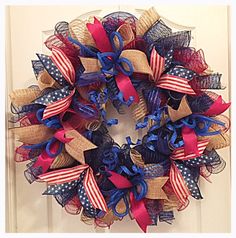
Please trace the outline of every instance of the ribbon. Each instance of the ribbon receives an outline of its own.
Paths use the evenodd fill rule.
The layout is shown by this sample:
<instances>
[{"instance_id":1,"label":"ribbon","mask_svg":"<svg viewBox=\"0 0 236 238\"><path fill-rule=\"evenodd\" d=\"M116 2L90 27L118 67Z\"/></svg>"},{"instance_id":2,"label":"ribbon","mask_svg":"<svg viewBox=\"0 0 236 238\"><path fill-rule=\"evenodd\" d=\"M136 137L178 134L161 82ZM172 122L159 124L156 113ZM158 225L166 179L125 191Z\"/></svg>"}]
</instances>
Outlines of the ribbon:
<instances>
[{"instance_id":1,"label":"ribbon","mask_svg":"<svg viewBox=\"0 0 236 238\"><path fill-rule=\"evenodd\" d=\"M197 137L195 131L187 126L183 126L182 129L182 135L184 143L184 150L185 156L190 154L193 153L197 156L199 156L199 152L197 146Z\"/></svg>"},{"instance_id":2,"label":"ribbon","mask_svg":"<svg viewBox=\"0 0 236 238\"><path fill-rule=\"evenodd\" d=\"M110 52L112 51L112 47L108 38L105 30L103 26L99 20L95 17L94 18L94 23L87 23L86 25L88 30L91 34L95 42L98 49L102 52Z\"/></svg>"},{"instance_id":3,"label":"ribbon","mask_svg":"<svg viewBox=\"0 0 236 238\"><path fill-rule=\"evenodd\" d=\"M92 35L97 45L98 41L98 47L101 52L107 52L105 53L98 53L98 59L102 66L102 71L105 73L111 73L112 75L116 74L115 79L119 89L123 94L126 101L132 96L134 98L134 102L138 103L139 99L138 95L130 80L129 76L131 76L133 72L133 67L130 61L126 58L120 56L122 51L123 45L123 40L121 36L118 32L113 32L110 37L111 45L108 38L106 34L104 35L105 30L101 24L99 25L95 23L93 26L93 29L99 27L94 31L90 31L91 25L88 29ZM117 48L114 40L116 36L119 43ZM103 46L106 42L110 43L105 47ZM113 67L113 74L109 70ZM128 69L125 70L124 63ZM117 74L116 70L121 71ZM103 38L100 36L103 35Z\"/></svg>"},{"instance_id":4,"label":"ribbon","mask_svg":"<svg viewBox=\"0 0 236 238\"><path fill-rule=\"evenodd\" d=\"M210 107L205 113L204 111L204 115L208 116L212 116L221 114L229 108L231 104L230 102L228 103L224 103L222 99L222 96L219 96Z\"/></svg>"},{"instance_id":5,"label":"ribbon","mask_svg":"<svg viewBox=\"0 0 236 238\"><path fill-rule=\"evenodd\" d=\"M184 148L185 156L186 156L193 153L197 156L199 154L197 146L197 134L198 136L209 135L215 135L220 133L220 130L216 131L209 131L209 127L210 128L212 124L224 125L224 123L220 121L204 116L205 115L203 115L193 114L189 116L184 118L173 124L167 124L166 126L169 130L173 132L171 137L170 140L171 145L175 148L184 145L185 150ZM178 141L176 142L178 135L176 129L178 129L179 128L183 129L182 130L182 135L183 141Z\"/></svg>"},{"instance_id":6,"label":"ribbon","mask_svg":"<svg viewBox=\"0 0 236 238\"><path fill-rule=\"evenodd\" d=\"M54 135L52 138L44 142L37 144L32 145L28 145L24 146L26 149L30 149L45 148L39 156L37 160L34 164L33 167L40 167L42 168L42 172L45 173L49 168L56 156L57 156L61 153L63 148L63 144L70 142L73 139L71 138L65 138L65 130L63 129L59 129Z\"/></svg>"},{"instance_id":7,"label":"ribbon","mask_svg":"<svg viewBox=\"0 0 236 238\"><path fill-rule=\"evenodd\" d=\"M141 186L141 192L138 194L133 183L131 183L128 179L121 175L115 172L111 171L108 172L112 175L111 176L107 178L115 185L117 189L122 189L120 190L126 189L130 189L129 196L131 207L131 211L136 221L140 227L144 232L146 232L147 226L152 224L152 222L146 208L143 199L144 195L145 197L146 190L145 192L145 187ZM134 174L124 168L123 169L129 174L133 175Z\"/></svg>"},{"instance_id":8,"label":"ribbon","mask_svg":"<svg viewBox=\"0 0 236 238\"><path fill-rule=\"evenodd\" d=\"M116 81L118 87L123 94L125 100L129 100L131 96L134 98L134 102L138 103L139 99L138 94L131 82L130 77L134 72L148 74L152 77L152 72L150 67L149 67L146 55L142 52L138 50L122 50L124 45L122 37L119 32L111 32L110 41L101 23L95 18L94 20L94 24L88 23L87 27L97 45L97 47L101 52L96 54L76 40L70 37L69 36L69 40L73 43L79 45L83 49L87 51L91 55L96 57L97 59L93 58L89 58L79 57L85 69L85 72L99 71L101 69L103 73L113 76ZM139 59L137 62L137 57Z\"/></svg>"},{"instance_id":9,"label":"ribbon","mask_svg":"<svg viewBox=\"0 0 236 238\"><path fill-rule=\"evenodd\" d=\"M84 187L89 200L95 209L96 208L97 208L103 211L107 212L108 210L105 199L104 198L100 191L96 181L93 174L93 170L86 164L82 165L81 165L66 169L62 169L47 173L38 176L38 178L42 181L46 182L49 184L61 184L69 182L78 180L83 172L86 171L86 173L83 182Z\"/></svg>"},{"instance_id":10,"label":"ribbon","mask_svg":"<svg viewBox=\"0 0 236 238\"><path fill-rule=\"evenodd\" d=\"M45 55L38 55L45 68L47 71L51 70L50 72L51 76L54 76L56 81L63 86L67 85L67 87L56 91L54 97L58 100L48 103L47 103L51 97L49 98L50 93L45 95L42 97L37 99L37 103L47 105L43 113L43 118L44 120L56 115L66 110L70 106L72 99L73 95L75 94L75 90L74 86L75 82L75 71L73 66L71 62L64 52L60 48L53 46L51 50L52 54L50 57ZM68 97L63 96L66 89L69 93ZM74 87L70 92L69 87L70 86Z\"/></svg>"}]
</instances>

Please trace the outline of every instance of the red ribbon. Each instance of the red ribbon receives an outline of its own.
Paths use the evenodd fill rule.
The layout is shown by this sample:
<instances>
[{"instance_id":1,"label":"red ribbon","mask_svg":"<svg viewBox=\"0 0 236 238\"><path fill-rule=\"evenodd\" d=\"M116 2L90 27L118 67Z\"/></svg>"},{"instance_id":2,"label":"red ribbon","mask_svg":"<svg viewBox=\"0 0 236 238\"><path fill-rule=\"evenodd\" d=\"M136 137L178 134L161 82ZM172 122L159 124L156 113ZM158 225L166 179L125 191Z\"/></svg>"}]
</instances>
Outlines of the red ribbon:
<instances>
[{"instance_id":1,"label":"red ribbon","mask_svg":"<svg viewBox=\"0 0 236 238\"><path fill-rule=\"evenodd\" d=\"M196 133L195 133L194 129L190 128L186 126L183 126L182 129L182 135L184 143L184 150L185 156L189 155L190 154L196 154L194 155L199 156L199 153Z\"/></svg>"},{"instance_id":2,"label":"red ribbon","mask_svg":"<svg viewBox=\"0 0 236 238\"><path fill-rule=\"evenodd\" d=\"M50 167L55 158L50 157L46 152L46 150L43 150L43 151L39 156L36 162L34 163L33 167L41 167L42 169L42 173L45 173ZM58 150L59 146L59 142L57 141L54 143L53 143L50 149L51 152L54 153Z\"/></svg>"},{"instance_id":3,"label":"red ribbon","mask_svg":"<svg viewBox=\"0 0 236 238\"><path fill-rule=\"evenodd\" d=\"M133 96L134 98L134 102L139 103L139 96L137 92L132 84L132 83L129 77L121 73L118 73L118 74L115 78L117 85L119 89L123 94L124 98L126 101L129 100L130 96Z\"/></svg>"},{"instance_id":4,"label":"red ribbon","mask_svg":"<svg viewBox=\"0 0 236 238\"><path fill-rule=\"evenodd\" d=\"M100 21L96 18L94 16L94 23L87 23L86 25L88 30L91 34L95 42L98 49L102 52L113 52L112 47L108 37L104 28ZM139 101L139 97L137 92L131 82L130 78L122 73L119 73L115 78L117 85L119 89L123 94L125 100L127 101L131 96L134 98L134 102L138 103Z\"/></svg>"},{"instance_id":5,"label":"red ribbon","mask_svg":"<svg viewBox=\"0 0 236 238\"><path fill-rule=\"evenodd\" d=\"M41 167L42 169L42 173L45 173L50 167L55 158L50 157L47 153L46 150L43 150L43 151L39 156L37 160L33 166L34 167ZM65 143L71 142L70 141L74 138L67 138L65 137L65 133L66 131L62 129L59 129L54 135L54 137L59 141L54 142L50 147L50 152L54 154L59 148L60 142Z\"/></svg>"},{"instance_id":6,"label":"red ribbon","mask_svg":"<svg viewBox=\"0 0 236 238\"><path fill-rule=\"evenodd\" d=\"M61 129L57 131L54 135L54 137L60 141L61 142L65 144L66 143L70 142L70 141L74 139L72 138L66 138L65 135L66 131L63 129Z\"/></svg>"},{"instance_id":7,"label":"red ribbon","mask_svg":"<svg viewBox=\"0 0 236 238\"><path fill-rule=\"evenodd\" d=\"M204 115L209 116L218 115L222 113L227 110L230 106L231 105L230 101L229 103L224 103L222 99L222 96L219 96L216 100L206 112L204 112Z\"/></svg>"},{"instance_id":8,"label":"red ribbon","mask_svg":"<svg viewBox=\"0 0 236 238\"><path fill-rule=\"evenodd\" d=\"M152 222L145 206L143 199L138 201L135 198L133 192L130 191L129 195L131 207L131 211L136 221L142 230L146 233L147 227L147 226L152 224ZM132 186L131 182L128 179L121 175L111 171L108 172L113 176L108 177L110 178L108 179L119 189L131 188Z\"/></svg>"},{"instance_id":9,"label":"red ribbon","mask_svg":"<svg viewBox=\"0 0 236 238\"><path fill-rule=\"evenodd\" d=\"M87 23L86 25L88 30L91 34L95 42L98 49L102 52L112 52L112 47L110 43L109 38L108 38L105 30L103 26L99 20L95 17L94 18L94 23Z\"/></svg>"}]
</instances>

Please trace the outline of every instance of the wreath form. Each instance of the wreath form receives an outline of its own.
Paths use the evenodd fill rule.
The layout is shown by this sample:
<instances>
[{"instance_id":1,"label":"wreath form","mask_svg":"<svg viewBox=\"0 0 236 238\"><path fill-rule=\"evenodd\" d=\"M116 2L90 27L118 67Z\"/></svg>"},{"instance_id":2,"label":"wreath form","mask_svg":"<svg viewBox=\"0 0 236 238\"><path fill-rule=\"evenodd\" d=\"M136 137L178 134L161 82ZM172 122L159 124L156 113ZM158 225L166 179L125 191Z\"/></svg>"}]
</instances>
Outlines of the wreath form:
<instances>
[{"instance_id":1,"label":"wreath form","mask_svg":"<svg viewBox=\"0 0 236 238\"><path fill-rule=\"evenodd\" d=\"M200 175L208 180L210 175L220 172L225 168L225 162L215 150L229 145L228 130L231 122L222 113L229 108L230 103L225 103L220 95L213 93L208 89L222 89L221 74L212 72L205 61L203 51L190 47L191 31L172 32L171 28L165 24L154 8L150 8L141 15L139 19L127 12L114 12L100 19L95 18L84 21L76 19L69 23L63 21L56 24L54 34L47 39L45 44L51 51L51 55L37 54L39 60L33 60L32 64L38 85L16 90L10 94L13 115L11 121L15 123L15 127L11 129L23 145L16 148L15 161L20 162L28 161L25 177L31 183L35 181L47 182L47 188L43 195L53 195L58 203L70 214L81 214L81 221L103 227L110 227L114 221L119 220L128 215L137 222L145 233L148 225L157 225L157 221L171 224L174 219L174 210L183 210L189 203L188 197L203 199L198 184ZM146 128L147 132L143 138L133 143L128 135L127 142L121 146L116 143L109 134L107 127L117 125L118 119L107 119L106 106L111 102L118 112L122 114L125 107L129 107L136 122L136 131Z\"/></svg>"}]
</instances>

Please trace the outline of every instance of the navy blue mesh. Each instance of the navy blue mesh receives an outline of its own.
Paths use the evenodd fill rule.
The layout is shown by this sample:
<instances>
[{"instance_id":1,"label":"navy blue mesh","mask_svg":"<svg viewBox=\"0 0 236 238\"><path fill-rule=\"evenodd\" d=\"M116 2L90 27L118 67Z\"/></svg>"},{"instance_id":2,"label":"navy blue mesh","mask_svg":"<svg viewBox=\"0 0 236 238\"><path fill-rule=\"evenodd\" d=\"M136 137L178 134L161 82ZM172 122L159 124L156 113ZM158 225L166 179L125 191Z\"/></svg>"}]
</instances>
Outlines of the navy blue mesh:
<instances>
[{"instance_id":1,"label":"navy blue mesh","mask_svg":"<svg viewBox=\"0 0 236 238\"><path fill-rule=\"evenodd\" d=\"M167 37L167 36L171 35L172 31L172 29L167 26L162 20L158 20L144 35L143 37L145 41L149 44L150 44L156 41L161 38Z\"/></svg>"},{"instance_id":2,"label":"navy blue mesh","mask_svg":"<svg viewBox=\"0 0 236 238\"><path fill-rule=\"evenodd\" d=\"M181 32L176 32L166 37L160 38L156 41L149 45L148 50L149 48L149 55L151 51L153 47L154 47L161 56L164 57L168 51L172 48L174 49L177 48L188 47L190 43L191 39L191 31L179 31Z\"/></svg>"},{"instance_id":3,"label":"navy blue mesh","mask_svg":"<svg viewBox=\"0 0 236 238\"><path fill-rule=\"evenodd\" d=\"M54 34L56 35L58 34L63 36L66 37L69 35L69 23L64 21L60 21L62 22L58 22L55 26Z\"/></svg>"},{"instance_id":4,"label":"navy blue mesh","mask_svg":"<svg viewBox=\"0 0 236 238\"><path fill-rule=\"evenodd\" d=\"M36 77L37 80L38 75L42 72L44 71L44 67L40 60L32 60L31 63L32 61L32 66L34 73Z\"/></svg>"},{"instance_id":5,"label":"navy blue mesh","mask_svg":"<svg viewBox=\"0 0 236 238\"><path fill-rule=\"evenodd\" d=\"M109 35L113 32L117 30L118 27L125 23L129 23L134 31L135 31L136 27L136 24L137 18L133 15L127 12L117 11L119 12L114 12L105 16L102 20L102 23L108 35Z\"/></svg>"}]
</instances>

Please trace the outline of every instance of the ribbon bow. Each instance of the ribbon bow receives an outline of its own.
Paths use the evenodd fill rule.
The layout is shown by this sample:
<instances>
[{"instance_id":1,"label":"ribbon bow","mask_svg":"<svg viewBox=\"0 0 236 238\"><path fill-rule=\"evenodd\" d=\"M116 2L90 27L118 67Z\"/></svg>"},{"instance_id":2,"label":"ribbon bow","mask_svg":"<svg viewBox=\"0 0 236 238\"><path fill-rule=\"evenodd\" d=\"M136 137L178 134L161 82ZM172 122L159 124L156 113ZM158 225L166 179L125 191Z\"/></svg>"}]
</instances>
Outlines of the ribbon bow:
<instances>
[{"instance_id":1,"label":"ribbon bow","mask_svg":"<svg viewBox=\"0 0 236 238\"><path fill-rule=\"evenodd\" d=\"M175 193L181 205L180 204L179 210L183 209L187 206L189 202L188 197L190 195L196 199L202 199L201 193L197 184L200 175L205 177L204 173L201 173L203 167L208 166L206 167L212 166L217 167L215 166L221 164L220 158L217 153L213 150L207 154L203 154L203 150L204 151L208 142L206 141L198 141L198 147L200 151L200 156L197 157L193 155L185 157L183 152L184 150L182 147L174 151L170 158L172 159L171 165L169 177L170 177L170 182Z\"/></svg>"},{"instance_id":2,"label":"ribbon bow","mask_svg":"<svg viewBox=\"0 0 236 238\"><path fill-rule=\"evenodd\" d=\"M38 178L42 181L46 182L50 185L60 185L74 181L78 181L80 178L83 172L85 172L85 174L82 183L87 196L89 201L92 205L93 207L101 210L107 212L108 210L105 199L104 198L100 191L93 174L93 170L88 166L90 165L84 164L86 165L81 165L66 169L62 169L43 174L38 176ZM83 195L78 194L78 196L81 200L82 196ZM83 202L82 200L81 203Z\"/></svg>"},{"instance_id":3,"label":"ribbon bow","mask_svg":"<svg viewBox=\"0 0 236 238\"><path fill-rule=\"evenodd\" d=\"M42 104L46 106L43 115L43 119L46 119L65 111L70 105L72 101L72 97L75 92L75 70L71 62L64 52L60 48L53 46L51 50L52 54L51 56L41 54L37 54L41 62L46 70L59 85L63 86L63 88L58 90L54 90L53 92L45 94L45 95L35 100L34 103ZM72 90L70 89L72 86Z\"/></svg>"},{"instance_id":4,"label":"ribbon bow","mask_svg":"<svg viewBox=\"0 0 236 238\"><path fill-rule=\"evenodd\" d=\"M41 167L42 169L42 173L45 173L49 168L56 156L57 156L62 152L64 144L69 142L74 138L65 138L65 130L63 129L58 129L52 138L44 142L37 144L31 145L27 145L23 146L27 149L30 149L45 148L42 152L38 157L37 161L34 163L33 167Z\"/></svg>"},{"instance_id":5,"label":"ribbon bow","mask_svg":"<svg viewBox=\"0 0 236 238\"><path fill-rule=\"evenodd\" d=\"M111 197L111 201L109 205L111 206L112 204L114 214L118 216L125 216L128 212L128 202L126 196L126 194L129 190L129 196L131 207L131 211L138 224L143 231L146 232L147 226L152 224L152 222L145 206L143 199L145 196L147 192L147 185L144 180L137 178L139 177L129 180L123 176L115 172L111 171L108 172L112 175L111 176L107 178L116 186L117 190L115 190L115 192ZM122 198L123 198L126 205L126 210L123 214L119 214L116 210L116 206L120 200ZM134 171L134 173L133 173L123 166L121 166L123 171L128 174L132 176L133 176L138 173L140 173L140 169L135 166L132 167ZM137 186L139 186L141 192L137 192Z\"/></svg>"},{"instance_id":6,"label":"ribbon bow","mask_svg":"<svg viewBox=\"0 0 236 238\"><path fill-rule=\"evenodd\" d=\"M80 46L82 50L86 51L90 55L94 58L79 57L85 69L85 74L86 72L90 73L101 70L103 73L112 75L115 79L119 89L123 94L125 101L129 100L131 96L136 103L140 102L139 101L139 97L137 92L131 82L130 77L134 72L146 74L150 75L152 78L152 71L148 63L147 57L142 51L136 50L123 50L123 41L122 37L119 32L115 32L111 33L110 40L108 37L104 28L100 21L94 18L94 24L88 23L87 26L88 30L91 34L95 42L97 47L100 51L99 53L95 53L86 47L76 40L70 37L68 38L71 42Z\"/></svg>"},{"instance_id":7,"label":"ribbon bow","mask_svg":"<svg viewBox=\"0 0 236 238\"><path fill-rule=\"evenodd\" d=\"M215 135L220 133L220 131L209 132L209 129L212 124L217 124L223 126L224 126L224 123L220 121L204 116L204 115L193 114L189 116L184 118L183 118L172 124L167 123L166 127L172 131L173 131L173 133L170 139L170 143L174 148L183 146L184 144L184 152L186 156L192 154L196 154L194 155L199 156L199 153L197 145L197 136ZM177 138L177 134L176 129L181 129L183 141L177 141L176 143Z\"/></svg>"},{"instance_id":8,"label":"ribbon bow","mask_svg":"<svg viewBox=\"0 0 236 238\"><path fill-rule=\"evenodd\" d=\"M173 56L173 49L169 50L165 56L163 57L157 53L157 52L154 47L151 52L150 61L150 65L153 72L153 77L157 87L165 89L171 90L182 93L191 95L195 95L196 94L190 85L189 82L196 74L195 72L189 69L187 69L181 66L177 66L170 68L172 62Z\"/></svg>"}]
</instances>

